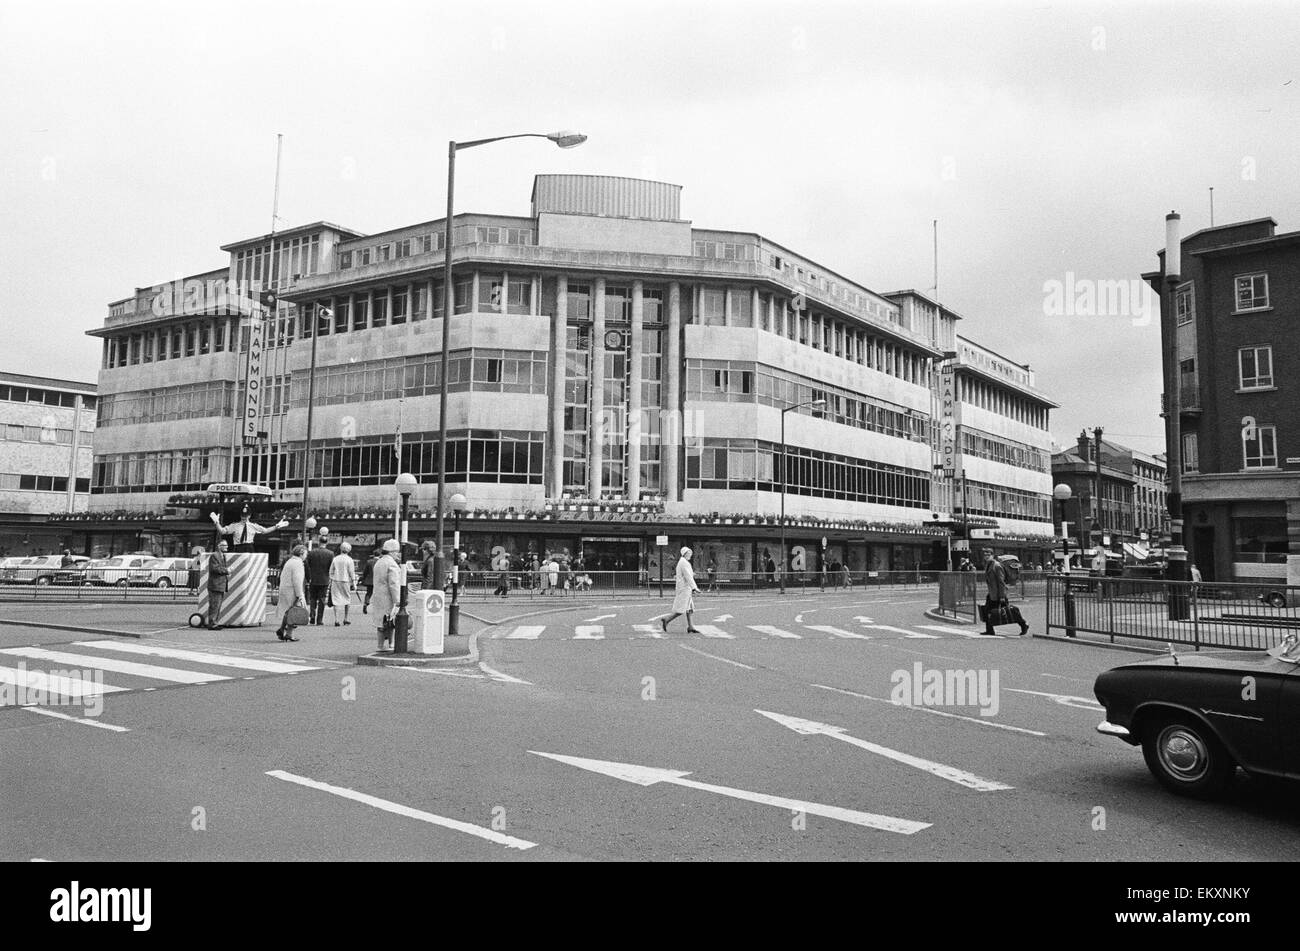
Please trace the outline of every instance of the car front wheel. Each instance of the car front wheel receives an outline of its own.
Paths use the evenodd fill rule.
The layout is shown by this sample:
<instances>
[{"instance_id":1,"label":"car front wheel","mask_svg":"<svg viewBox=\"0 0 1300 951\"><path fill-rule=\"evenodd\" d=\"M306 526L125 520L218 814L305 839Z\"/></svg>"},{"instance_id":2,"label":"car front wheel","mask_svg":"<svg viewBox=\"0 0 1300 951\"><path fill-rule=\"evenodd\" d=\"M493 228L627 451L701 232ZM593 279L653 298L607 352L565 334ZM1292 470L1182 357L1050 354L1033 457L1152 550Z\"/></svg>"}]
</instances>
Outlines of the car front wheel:
<instances>
[{"instance_id":1,"label":"car front wheel","mask_svg":"<svg viewBox=\"0 0 1300 951\"><path fill-rule=\"evenodd\" d=\"M1170 716L1152 722L1144 731L1143 750L1146 762L1153 775L1167 789L1176 794L1206 799L1221 793L1234 777L1236 765L1216 737L1202 724L1188 717Z\"/></svg>"},{"instance_id":2,"label":"car front wheel","mask_svg":"<svg viewBox=\"0 0 1300 951\"><path fill-rule=\"evenodd\" d=\"M163 589L170 588L172 583L169 579L165 578L160 578L156 583L156 587Z\"/></svg>"},{"instance_id":3,"label":"car front wheel","mask_svg":"<svg viewBox=\"0 0 1300 951\"><path fill-rule=\"evenodd\" d=\"M120 588L127 588L129 585L129 580L124 578L115 582L116 586Z\"/></svg>"}]
</instances>

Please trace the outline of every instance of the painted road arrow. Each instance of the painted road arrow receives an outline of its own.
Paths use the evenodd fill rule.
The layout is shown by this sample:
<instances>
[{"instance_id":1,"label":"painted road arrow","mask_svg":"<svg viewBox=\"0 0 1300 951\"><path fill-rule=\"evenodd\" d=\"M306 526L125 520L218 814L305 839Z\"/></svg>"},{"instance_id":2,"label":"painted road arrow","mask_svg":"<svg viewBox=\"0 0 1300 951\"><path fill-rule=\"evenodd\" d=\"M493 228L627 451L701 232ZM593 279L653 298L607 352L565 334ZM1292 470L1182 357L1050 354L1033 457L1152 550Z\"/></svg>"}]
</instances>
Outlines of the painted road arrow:
<instances>
[{"instance_id":1,"label":"painted road arrow","mask_svg":"<svg viewBox=\"0 0 1300 951\"><path fill-rule=\"evenodd\" d=\"M562 755L529 750L532 754L646 787L660 783L668 783L742 800L823 817L880 830L910 835L927 828L932 824L842 808L705 783L686 779L690 772Z\"/></svg>"},{"instance_id":2,"label":"painted road arrow","mask_svg":"<svg viewBox=\"0 0 1300 951\"><path fill-rule=\"evenodd\" d=\"M758 713L802 735L826 735L901 763L921 769L941 778L978 791L990 791L1011 790L1012 786L980 777L960 769L920 758L847 735L845 728L761 710L754 710Z\"/></svg>"},{"instance_id":3,"label":"painted road arrow","mask_svg":"<svg viewBox=\"0 0 1300 951\"><path fill-rule=\"evenodd\" d=\"M733 616L729 614L724 614L713 619L714 623L725 622L733 619Z\"/></svg>"}]
</instances>

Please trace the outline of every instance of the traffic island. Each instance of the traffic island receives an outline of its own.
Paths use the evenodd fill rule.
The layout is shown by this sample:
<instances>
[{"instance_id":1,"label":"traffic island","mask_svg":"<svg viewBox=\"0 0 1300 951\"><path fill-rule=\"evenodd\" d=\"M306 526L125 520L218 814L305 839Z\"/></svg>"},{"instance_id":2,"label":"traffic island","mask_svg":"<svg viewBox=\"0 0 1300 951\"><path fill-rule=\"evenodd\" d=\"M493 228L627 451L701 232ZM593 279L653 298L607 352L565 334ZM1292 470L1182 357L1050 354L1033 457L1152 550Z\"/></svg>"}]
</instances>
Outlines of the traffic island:
<instances>
[{"instance_id":1,"label":"traffic island","mask_svg":"<svg viewBox=\"0 0 1300 951\"><path fill-rule=\"evenodd\" d=\"M477 653L471 646L472 637L457 636L444 638L442 654L429 654L412 652L396 653L392 651L377 651L356 657L357 665L387 667L425 667L469 663L477 660Z\"/></svg>"}]
</instances>

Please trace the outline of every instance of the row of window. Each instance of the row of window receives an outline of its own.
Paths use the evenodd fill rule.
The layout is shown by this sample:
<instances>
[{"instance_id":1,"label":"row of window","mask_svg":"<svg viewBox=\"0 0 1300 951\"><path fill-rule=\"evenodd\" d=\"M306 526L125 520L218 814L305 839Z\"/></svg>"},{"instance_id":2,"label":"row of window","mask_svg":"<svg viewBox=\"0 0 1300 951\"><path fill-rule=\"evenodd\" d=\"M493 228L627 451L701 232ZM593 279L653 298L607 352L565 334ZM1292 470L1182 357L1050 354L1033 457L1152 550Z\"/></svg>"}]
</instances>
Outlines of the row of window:
<instances>
[{"instance_id":1,"label":"row of window","mask_svg":"<svg viewBox=\"0 0 1300 951\"><path fill-rule=\"evenodd\" d=\"M74 407L78 394L32 387L18 386L0 384L0 401L64 407ZM96 396L84 394L81 398L84 408L94 409L96 404Z\"/></svg>"},{"instance_id":2,"label":"row of window","mask_svg":"<svg viewBox=\"0 0 1300 951\"><path fill-rule=\"evenodd\" d=\"M69 484L69 477L5 473L0 473L0 491L15 491L67 492ZM90 492L90 478L77 478L75 482L75 493L86 493Z\"/></svg>"},{"instance_id":3,"label":"row of window","mask_svg":"<svg viewBox=\"0 0 1300 951\"><path fill-rule=\"evenodd\" d=\"M1011 419L1036 429L1047 430L1049 423L1049 409L1040 404L992 385L982 380L957 374L957 396L959 401Z\"/></svg>"},{"instance_id":4,"label":"row of window","mask_svg":"<svg viewBox=\"0 0 1300 951\"><path fill-rule=\"evenodd\" d=\"M823 409L804 404L792 412L825 419L841 424L919 442L926 441L928 418L920 412L850 391L824 386L816 381L761 364L738 361L704 361L688 360L686 372L686 399L691 400L740 402L782 407L825 400Z\"/></svg>"},{"instance_id":5,"label":"row of window","mask_svg":"<svg viewBox=\"0 0 1300 951\"><path fill-rule=\"evenodd\" d=\"M97 425L103 427L229 415L233 410L234 384L228 381L214 381L205 383L187 384L147 391L135 391L103 395L99 403Z\"/></svg>"},{"instance_id":6,"label":"row of window","mask_svg":"<svg viewBox=\"0 0 1300 951\"><path fill-rule=\"evenodd\" d=\"M1010 441L962 425L960 429L960 447L963 455L985 459L1038 472L1051 472L1051 457L1049 452L1038 448Z\"/></svg>"},{"instance_id":7,"label":"row of window","mask_svg":"<svg viewBox=\"0 0 1300 951\"><path fill-rule=\"evenodd\" d=\"M177 492L203 489L211 483L225 481L229 449L217 447L205 447L174 450L103 455L95 457L92 492L96 494L107 492Z\"/></svg>"},{"instance_id":8,"label":"row of window","mask_svg":"<svg viewBox=\"0 0 1300 951\"><path fill-rule=\"evenodd\" d=\"M9 442L33 442L51 444L71 445L74 433L72 429L47 426L38 426L18 424L0 424L0 437ZM79 447L86 448L91 444L94 435L91 430L83 429L78 441Z\"/></svg>"},{"instance_id":9,"label":"row of window","mask_svg":"<svg viewBox=\"0 0 1300 951\"><path fill-rule=\"evenodd\" d=\"M315 405L323 405L439 395L441 391L441 352L316 368L314 399ZM546 352L474 348L451 351L448 361L448 391L507 392L546 394ZM293 408L305 408L307 404L308 377L300 373L293 376L290 403Z\"/></svg>"},{"instance_id":10,"label":"row of window","mask_svg":"<svg viewBox=\"0 0 1300 951\"><path fill-rule=\"evenodd\" d=\"M364 248L354 248L337 251L338 269L345 270L377 263L405 258L413 254L428 253L445 250L445 230L441 229L427 233L403 238ZM536 244L536 230L529 228L494 226L460 226L453 228L453 245L475 242L479 243L530 246Z\"/></svg>"},{"instance_id":11,"label":"row of window","mask_svg":"<svg viewBox=\"0 0 1300 951\"><path fill-rule=\"evenodd\" d=\"M971 481L965 487L965 503L968 513L1000 518L1047 522L1052 520L1051 496L979 482Z\"/></svg>"},{"instance_id":12,"label":"row of window","mask_svg":"<svg viewBox=\"0 0 1300 951\"><path fill-rule=\"evenodd\" d=\"M1279 458L1276 425L1256 425L1252 428L1243 428L1241 440L1243 470L1274 469L1279 468ZM1182 471L1186 473L1199 473L1199 441L1197 432L1183 432L1182 437Z\"/></svg>"},{"instance_id":13,"label":"row of window","mask_svg":"<svg viewBox=\"0 0 1300 951\"><path fill-rule=\"evenodd\" d=\"M1234 315L1270 309L1271 305L1268 276L1265 272L1234 276ZM1175 303L1176 325L1181 326L1192 323L1195 317L1195 289L1192 281L1179 286L1175 292Z\"/></svg>"},{"instance_id":14,"label":"row of window","mask_svg":"<svg viewBox=\"0 0 1300 951\"><path fill-rule=\"evenodd\" d=\"M257 247L237 251L235 257L236 279L242 287L253 281L268 283L289 281L298 276L308 276L316 274L319 269L320 235L314 234L286 239L273 239Z\"/></svg>"},{"instance_id":15,"label":"row of window","mask_svg":"<svg viewBox=\"0 0 1300 951\"><path fill-rule=\"evenodd\" d=\"M223 317L154 330L108 337L103 343L103 368L111 368L223 352L227 346L227 328L231 318Z\"/></svg>"},{"instance_id":16,"label":"row of window","mask_svg":"<svg viewBox=\"0 0 1300 951\"><path fill-rule=\"evenodd\" d=\"M799 447L788 447L785 454L785 475L782 471L780 447L775 444L759 440L733 439L704 439L687 445L687 488L781 491L791 494L915 508L929 508L931 477L927 472Z\"/></svg>"},{"instance_id":17,"label":"row of window","mask_svg":"<svg viewBox=\"0 0 1300 951\"><path fill-rule=\"evenodd\" d=\"M311 484L325 487L390 484L399 472L409 472L423 483L437 482L438 472L438 434L435 430L403 434L400 459L394 451L392 437L369 437L349 441L340 439L323 440L319 446L313 440ZM488 483L541 485L543 479L545 434L540 432L483 430L447 431L447 480ZM288 447L294 456L301 458L302 442Z\"/></svg>"}]
</instances>

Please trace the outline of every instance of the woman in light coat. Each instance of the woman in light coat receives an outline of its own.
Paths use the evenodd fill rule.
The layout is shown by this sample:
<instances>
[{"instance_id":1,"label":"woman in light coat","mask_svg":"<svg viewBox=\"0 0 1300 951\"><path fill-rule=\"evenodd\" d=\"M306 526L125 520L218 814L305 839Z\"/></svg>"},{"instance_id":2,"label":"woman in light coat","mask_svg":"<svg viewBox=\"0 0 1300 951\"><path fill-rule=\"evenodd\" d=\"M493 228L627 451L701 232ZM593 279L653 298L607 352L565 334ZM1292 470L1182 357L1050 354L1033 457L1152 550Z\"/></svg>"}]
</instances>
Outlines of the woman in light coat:
<instances>
[{"instance_id":1,"label":"woman in light coat","mask_svg":"<svg viewBox=\"0 0 1300 951\"><path fill-rule=\"evenodd\" d=\"M335 626L340 626L338 615L341 606L343 613L342 625L350 625L348 614L352 598L357 582L357 575L354 562L350 554L351 545L344 541L340 546L340 551L331 564L330 571L330 599L335 617Z\"/></svg>"},{"instance_id":2,"label":"woman in light coat","mask_svg":"<svg viewBox=\"0 0 1300 951\"><path fill-rule=\"evenodd\" d=\"M401 572L405 570L396 560L396 555L400 550L399 543L394 539L389 539L383 544L381 557L376 561L373 572L371 599L371 606L375 608L374 615L379 634L379 643L381 650L387 638L385 628L386 623L396 612L400 597Z\"/></svg>"},{"instance_id":3,"label":"woman in light coat","mask_svg":"<svg viewBox=\"0 0 1300 951\"><path fill-rule=\"evenodd\" d=\"M664 632L668 633L668 624L683 614L686 615L688 626L687 633L700 633L693 625L691 616L694 610L693 594L699 592L691 566L692 550L688 547L683 547L680 552L680 558L676 568L675 594L672 608L673 614L660 619Z\"/></svg>"},{"instance_id":4,"label":"woman in light coat","mask_svg":"<svg viewBox=\"0 0 1300 951\"><path fill-rule=\"evenodd\" d=\"M293 635L295 625L286 624L289 609L295 605L307 606L304 587L305 577L305 567L303 559L306 553L306 546L298 545L292 549L291 555L282 568L280 574L278 605L283 619L276 633L279 639L287 641L298 641Z\"/></svg>"}]
</instances>

